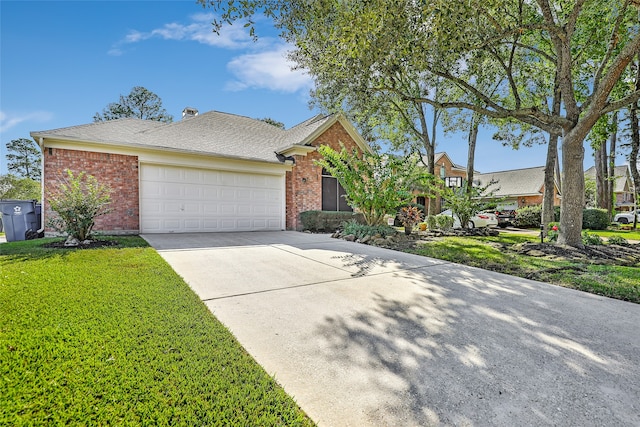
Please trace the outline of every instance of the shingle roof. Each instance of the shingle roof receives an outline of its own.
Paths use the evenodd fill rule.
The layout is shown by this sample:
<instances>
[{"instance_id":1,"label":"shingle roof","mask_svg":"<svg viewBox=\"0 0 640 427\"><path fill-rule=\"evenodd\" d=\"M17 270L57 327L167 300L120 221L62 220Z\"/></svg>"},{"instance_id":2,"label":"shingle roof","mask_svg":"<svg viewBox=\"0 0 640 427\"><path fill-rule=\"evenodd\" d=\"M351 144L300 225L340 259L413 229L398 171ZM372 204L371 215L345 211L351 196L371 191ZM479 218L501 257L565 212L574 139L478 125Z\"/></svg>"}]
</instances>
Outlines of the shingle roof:
<instances>
[{"instance_id":1,"label":"shingle roof","mask_svg":"<svg viewBox=\"0 0 640 427\"><path fill-rule=\"evenodd\" d=\"M629 170L628 166L624 165L614 166L614 177L616 178L614 181L614 193L622 193L629 190L626 187ZM585 171L585 178L589 177L595 180L596 178L596 170L594 165Z\"/></svg>"},{"instance_id":2,"label":"shingle roof","mask_svg":"<svg viewBox=\"0 0 640 427\"><path fill-rule=\"evenodd\" d=\"M34 139L39 137L67 139L108 144L119 144L145 146L190 152L217 155L225 157L250 159L271 162L278 162L274 152L284 147L305 143L307 138L329 121L333 116L316 116L297 125L287 131L260 120L216 111L212 111L169 124L161 122L128 118L45 131L31 132Z\"/></svg>"},{"instance_id":3,"label":"shingle roof","mask_svg":"<svg viewBox=\"0 0 640 427\"><path fill-rule=\"evenodd\" d=\"M494 191L494 196L498 197L528 195L536 195L541 193L544 185L544 166L530 168L487 173L474 175L474 180L479 181L481 187L488 185L492 180L497 182L489 187L487 191Z\"/></svg>"}]
</instances>

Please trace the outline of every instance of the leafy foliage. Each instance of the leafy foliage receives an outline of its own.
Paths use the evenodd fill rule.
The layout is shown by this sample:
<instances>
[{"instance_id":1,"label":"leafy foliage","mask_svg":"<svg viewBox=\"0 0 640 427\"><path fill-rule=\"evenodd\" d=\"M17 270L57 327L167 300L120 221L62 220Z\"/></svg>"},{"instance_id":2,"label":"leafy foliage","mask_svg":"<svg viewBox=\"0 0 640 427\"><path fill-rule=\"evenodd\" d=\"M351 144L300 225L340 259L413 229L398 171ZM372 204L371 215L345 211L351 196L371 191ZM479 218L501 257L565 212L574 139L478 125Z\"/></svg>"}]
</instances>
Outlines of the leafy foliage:
<instances>
[{"instance_id":1,"label":"leafy foliage","mask_svg":"<svg viewBox=\"0 0 640 427\"><path fill-rule=\"evenodd\" d=\"M605 230L609 226L610 222L610 216L607 210L603 209L585 209L583 215L582 229L599 230Z\"/></svg>"},{"instance_id":2,"label":"leafy foliage","mask_svg":"<svg viewBox=\"0 0 640 427\"><path fill-rule=\"evenodd\" d=\"M438 186L432 187L434 191L439 192L443 199L447 202L447 206L458 219L462 228L467 228L471 218L477 213L485 209L489 205L495 203L492 196L494 192L487 189L495 183L491 182L485 186L481 187L472 186L470 189L466 187L446 187L442 181L437 179Z\"/></svg>"},{"instance_id":3,"label":"leafy foliage","mask_svg":"<svg viewBox=\"0 0 640 427\"><path fill-rule=\"evenodd\" d=\"M534 205L522 207L516 210L516 217L514 221L514 226L522 228L536 228L540 227L541 221L542 209L542 205Z\"/></svg>"},{"instance_id":4,"label":"leafy foliage","mask_svg":"<svg viewBox=\"0 0 640 427\"><path fill-rule=\"evenodd\" d=\"M110 212L109 206L111 190L109 186L99 183L96 178L83 172L75 176L71 170L66 170L67 177L57 190L53 190L47 197L52 210L56 212L58 216L50 219L49 225L59 231L63 231L72 237L80 241L88 239L95 224L95 219Z\"/></svg>"},{"instance_id":5,"label":"leafy foliage","mask_svg":"<svg viewBox=\"0 0 640 427\"><path fill-rule=\"evenodd\" d=\"M368 152L360 153L355 149L350 152L343 146L337 151L327 146L319 146L318 151L323 157L317 164L328 170L331 175L335 177L345 190L347 202L350 206L362 213L368 225L377 225L381 224L386 214L394 214L398 206L411 200L413 196L410 191L411 185L415 177L415 163L408 160Z\"/></svg>"},{"instance_id":6,"label":"leafy foliage","mask_svg":"<svg viewBox=\"0 0 640 427\"><path fill-rule=\"evenodd\" d=\"M267 117L259 120L284 130L285 128L285 124L272 118Z\"/></svg>"},{"instance_id":7,"label":"leafy foliage","mask_svg":"<svg viewBox=\"0 0 640 427\"><path fill-rule=\"evenodd\" d=\"M319 211L305 211L300 214L303 230L306 230L320 232L333 232L339 229L346 222L352 220L362 223L364 220L361 214L351 212L329 211Z\"/></svg>"},{"instance_id":8,"label":"leafy foliage","mask_svg":"<svg viewBox=\"0 0 640 427\"><path fill-rule=\"evenodd\" d=\"M596 234L591 234L586 231L582 231L582 238L583 244L588 245L602 245L603 241L601 237Z\"/></svg>"},{"instance_id":9,"label":"leafy foliage","mask_svg":"<svg viewBox=\"0 0 640 427\"><path fill-rule=\"evenodd\" d=\"M453 226L455 221L453 217L452 216L444 215L438 215L436 216L437 228L438 228L444 231L446 231L451 230Z\"/></svg>"},{"instance_id":10,"label":"leafy foliage","mask_svg":"<svg viewBox=\"0 0 640 427\"><path fill-rule=\"evenodd\" d=\"M421 221L423 217L422 211L418 208L414 206L406 206L401 208L398 214L398 218L401 223L406 227L412 227Z\"/></svg>"},{"instance_id":11,"label":"leafy foliage","mask_svg":"<svg viewBox=\"0 0 640 427\"><path fill-rule=\"evenodd\" d=\"M437 227L437 216L433 215L428 215L426 219L427 226L430 231L435 230Z\"/></svg>"},{"instance_id":12,"label":"leafy foliage","mask_svg":"<svg viewBox=\"0 0 640 427\"><path fill-rule=\"evenodd\" d=\"M361 239L367 236L374 236L379 235L384 238L385 237L396 234L396 230L392 227L383 224L379 225L369 225L360 223L354 220L350 220L344 224L343 230L346 235L350 234L355 236L357 239Z\"/></svg>"},{"instance_id":13,"label":"leafy foliage","mask_svg":"<svg viewBox=\"0 0 640 427\"><path fill-rule=\"evenodd\" d=\"M276 21L284 38L295 47L291 57L299 66L305 68L324 89L336 83L335 90L372 100L383 90L391 94L384 100L415 105L418 112L426 104L437 109L466 109L495 120L536 128L551 134L562 134L563 172L565 177L562 187L562 244L582 246L580 232L584 186L583 173L584 139L601 116L636 102L640 97L640 91L623 83L621 78L627 66L640 49L640 34L637 30L637 1L622 0L569 2L564 0L532 1L497 1L475 0L453 2L449 0L415 1L315 1L297 0L282 2L263 0L212 1L197 0L220 14L213 26L218 31L222 24L242 19L253 32L253 14L262 13ZM463 96L439 98L435 83L463 92ZM394 113L407 115L406 124L421 124L418 116L411 117L406 108L399 108ZM549 99L561 100L561 109L549 107ZM349 105L353 101L339 95L333 97Z\"/></svg>"},{"instance_id":14,"label":"leafy foliage","mask_svg":"<svg viewBox=\"0 0 640 427\"><path fill-rule=\"evenodd\" d=\"M34 141L30 139L22 138L12 140L6 144L7 152L6 157L8 170L20 178L27 178L35 181L39 181L41 177L41 167L40 163L42 155Z\"/></svg>"},{"instance_id":15,"label":"leafy foliage","mask_svg":"<svg viewBox=\"0 0 640 427\"><path fill-rule=\"evenodd\" d=\"M41 185L39 181L36 181L29 178L20 178L12 174L0 175L0 199L11 199L34 200L41 200Z\"/></svg>"},{"instance_id":16,"label":"leafy foliage","mask_svg":"<svg viewBox=\"0 0 640 427\"><path fill-rule=\"evenodd\" d=\"M120 95L119 102L108 104L101 114L97 112L93 118L95 122L112 120L131 117L146 120L154 120L169 123L173 121L173 116L169 114L162 106L162 101L160 97L154 93L141 86L137 86L132 88L131 92L126 96Z\"/></svg>"},{"instance_id":17,"label":"leafy foliage","mask_svg":"<svg viewBox=\"0 0 640 427\"><path fill-rule=\"evenodd\" d=\"M614 236L609 237L607 241L609 243L607 244L612 244L622 246L629 246L629 242L623 237L614 235Z\"/></svg>"}]
</instances>

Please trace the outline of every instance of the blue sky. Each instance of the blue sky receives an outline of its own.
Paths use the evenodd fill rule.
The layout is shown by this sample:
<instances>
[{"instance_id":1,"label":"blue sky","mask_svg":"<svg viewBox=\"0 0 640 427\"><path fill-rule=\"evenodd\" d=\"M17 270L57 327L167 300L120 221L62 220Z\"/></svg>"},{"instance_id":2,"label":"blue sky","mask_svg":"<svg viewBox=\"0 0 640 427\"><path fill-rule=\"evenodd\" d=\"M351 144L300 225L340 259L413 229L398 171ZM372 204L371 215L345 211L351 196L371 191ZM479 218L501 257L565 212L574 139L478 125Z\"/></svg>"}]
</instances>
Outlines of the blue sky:
<instances>
[{"instance_id":1,"label":"blue sky","mask_svg":"<svg viewBox=\"0 0 640 427\"><path fill-rule=\"evenodd\" d=\"M6 143L17 138L29 138L29 132L91 123L94 114L129 92L135 86L143 86L160 96L167 111L178 121L185 106L195 107L201 112L216 110L256 118L269 117L284 123L288 128L318 113L308 108L311 79L300 71L291 71L285 57L287 47L266 20L258 28L259 42L252 41L247 30L238 24L224 28L220 36L211 32L212 12L191 1L0 1L0 143L0 174L6 173ZM485 172L545 165L546 147L540 146L513 151L492 140L490 131L481 132L476 153L476 169ZM437 137L439 151L446 151L455 163L466 164L466 135L441 135ZM593 162L588 152L584 164L590 166Z\"/></svg>"}]
</instances>

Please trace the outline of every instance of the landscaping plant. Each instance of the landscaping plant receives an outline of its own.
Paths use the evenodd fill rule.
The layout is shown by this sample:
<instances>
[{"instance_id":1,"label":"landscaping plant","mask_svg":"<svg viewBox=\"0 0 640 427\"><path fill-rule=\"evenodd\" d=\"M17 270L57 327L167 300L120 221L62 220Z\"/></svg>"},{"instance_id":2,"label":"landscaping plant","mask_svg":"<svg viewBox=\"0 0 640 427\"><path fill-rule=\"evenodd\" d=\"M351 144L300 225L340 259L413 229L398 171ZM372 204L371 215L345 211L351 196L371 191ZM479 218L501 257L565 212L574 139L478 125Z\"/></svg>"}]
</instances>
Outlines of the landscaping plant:
<instances>
[{"instance_id":1,"label":"landscaping plant","mask_svg":"<svg viewBox=\"0 0 640 427\"><path fill-rule=\"evenodd\" d=\"M413 226L421 221L423 216L422 212L417 207L413 206L406 206L402 208L398 214L398 219L403 225L405 229L405 234L410 234L413 228Z\"/></svg>"},{"instance_id":2,"label":"landscaping plant","mask_svg":"<svg viewBox=\"0 0 640 427\"><path fill-rule=\"evenodd\" d=\"M415 162L390 156L382 156L376 153L364 152L360 155L356 150L348 151L343 145L339 152L327 146L320 146L317 151L324 157L315 163L326 169L332 176L336 178L345 190L347 203L352 207L363 214L367 225L378 225L382 223L386 214L395 214L397 207L410 201L414 197L410 190L414 178Z\"/></svg>"},{"instance_id":3,"label":"landscaping plant","mask_svg":"<svg viewBox=\"0 0 640 427\"><path fill-rule=\"evenodd\" d=\"M111 201L111 189L108 185L99 183L96 178L81 171L76 177L72 171L67 169L67 176L59 188L49 193L48 200L52 210L58 215L49 220L49 225L58 231L66 233L70 239L76 239L82 241L89 239L97 217L111 212L109 205Z\"/></svg>"}]
</instances>

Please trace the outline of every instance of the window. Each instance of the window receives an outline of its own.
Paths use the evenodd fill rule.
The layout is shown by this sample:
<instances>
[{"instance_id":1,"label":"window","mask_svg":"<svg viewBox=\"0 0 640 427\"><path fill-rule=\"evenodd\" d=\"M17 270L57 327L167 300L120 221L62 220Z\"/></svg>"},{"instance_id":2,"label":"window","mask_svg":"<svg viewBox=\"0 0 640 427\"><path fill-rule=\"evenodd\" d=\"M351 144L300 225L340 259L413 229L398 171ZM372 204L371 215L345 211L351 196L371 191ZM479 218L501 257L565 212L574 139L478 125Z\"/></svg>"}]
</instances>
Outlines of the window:
<instances>
[{"instance_id":1,"label":"window","mask_svg":"<svg viewBox=\"0 0 640 427\"><path fill-rule=\"evenodd\" d=\"M344 196L346 193L342 186L339 183L336 178L332 177L329 172L323 168L322 173L322 210L327 211L353 211L353 209L348 205Z\"/></svg>"}]
</instances>

